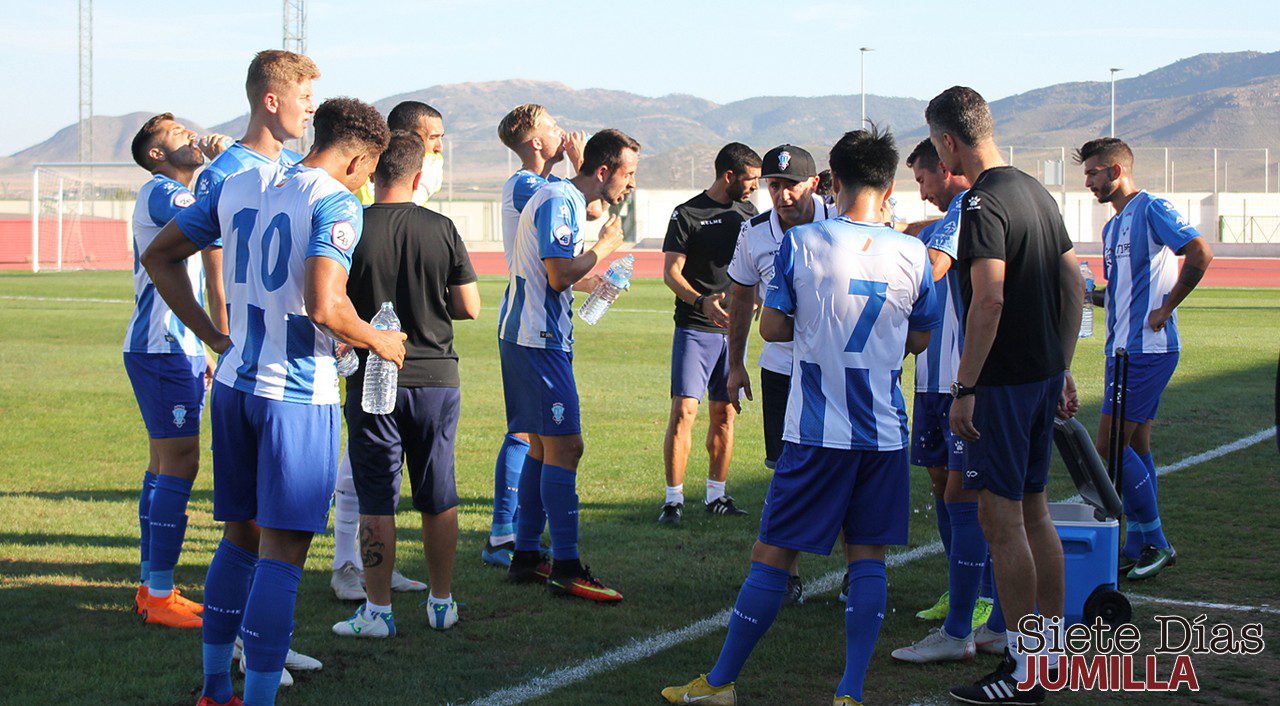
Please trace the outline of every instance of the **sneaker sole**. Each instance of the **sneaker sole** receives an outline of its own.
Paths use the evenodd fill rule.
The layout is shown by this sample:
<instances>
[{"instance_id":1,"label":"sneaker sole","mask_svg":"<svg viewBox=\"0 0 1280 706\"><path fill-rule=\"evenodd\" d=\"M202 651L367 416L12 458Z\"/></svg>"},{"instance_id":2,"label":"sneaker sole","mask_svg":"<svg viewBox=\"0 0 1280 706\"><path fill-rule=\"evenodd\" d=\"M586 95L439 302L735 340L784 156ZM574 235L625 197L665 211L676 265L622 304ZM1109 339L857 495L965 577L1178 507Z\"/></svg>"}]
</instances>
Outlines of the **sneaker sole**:
<instances>
[{"instance_id":1,"label":"sneaker sole","mask_svg":"<svg viewBox=\"0 0 1280 706\"><path fill-rule=\"evenodd\" d=\"M966 651L963 655L955 657L912 659L900 657L896 654L891 653L891 658L896 661L904 663L919 664L929 664L949 662L965 662L972 661L976 656L976 649L970 651Z\"/></svg>"},{"instance_id":2,"label":"sneaker sole","mask_svg":"<svg viewBox=\"0 0 1280 706\"><path fill-rule=\"evenodd\" d=\"M1003 706L1039 706L1045 702L1043 701L1024 700L1026 701L1004 701L998 702ZM953 692L948 692L951 697L957 701L964 703L977 704L990 704L994 702L987 700L978 701L966 698L958 695Z\"/></svg>"},{"instance_id":3,"label":"sneaker sole","mask_svg":"<svg viewBox=\"0 0 1280 706\"><path fill-rule=\"evenodd\" d=\"M1149 574L1141 575L1133 575L1137 569L1136 565L1126 576L1127 580L1138 581L1155 577L1165 569L1173 566L1176 562L1176 553L1165 562Z\"/></svg>"},{"instance_id":4,"label":"sneaker sole","mask_svg":"<svg viewBox=\"0 0 1280 706\"><path fill-rule=\"evenodd\" d=\"M594 592L590 592L572 587L565 587L548 581L547 586L550 593L554 596L566 598L579 598L593 602L604 603L620 603L623 599L622 595L611 596Z\"/></svg>"}]
</instances>

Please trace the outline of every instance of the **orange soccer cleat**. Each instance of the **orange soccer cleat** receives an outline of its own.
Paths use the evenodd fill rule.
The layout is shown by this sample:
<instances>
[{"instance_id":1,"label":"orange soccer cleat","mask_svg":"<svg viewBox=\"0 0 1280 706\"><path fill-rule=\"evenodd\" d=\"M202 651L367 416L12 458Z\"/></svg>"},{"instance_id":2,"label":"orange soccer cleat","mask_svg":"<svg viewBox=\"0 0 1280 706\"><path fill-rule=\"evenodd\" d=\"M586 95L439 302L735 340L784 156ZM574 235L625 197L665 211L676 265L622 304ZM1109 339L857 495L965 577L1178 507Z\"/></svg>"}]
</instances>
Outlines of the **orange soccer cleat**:
<instances>
[{"instance_id":1,"label":"orange soccer cleat","mask_svg":"<svg viewBox=\"0 0 1280 706\"><path fill-rule=\"evenodd\" d=\"M172 593L168 596L161 598L148 595L141 614L145 623L163 625L169 627L184 629L189 628L200 628L202 624L202 618L182 605L176 594Z\"/></svg>"}]
</instances>

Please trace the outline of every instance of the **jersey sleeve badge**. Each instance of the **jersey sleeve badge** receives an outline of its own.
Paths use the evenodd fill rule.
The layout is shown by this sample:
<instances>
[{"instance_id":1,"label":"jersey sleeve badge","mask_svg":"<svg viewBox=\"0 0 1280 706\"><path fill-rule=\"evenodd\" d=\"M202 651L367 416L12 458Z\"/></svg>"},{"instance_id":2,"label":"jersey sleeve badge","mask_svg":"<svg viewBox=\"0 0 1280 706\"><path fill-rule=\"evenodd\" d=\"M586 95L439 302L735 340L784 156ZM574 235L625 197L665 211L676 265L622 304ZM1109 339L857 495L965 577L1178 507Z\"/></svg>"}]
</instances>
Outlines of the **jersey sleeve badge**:
<instances>
[{"instance_id":1,"label":"jersey sleeve badge","mask_svg":"<svg viewBox=\"0 0 1280 706\"><path fill-rule=\"evenodd\" d=\"M331 241L333 245L343 251L348 251L353 247L356 241L356 232L354 227L349 221L340 221L332 225L331 230Z\"/></svg>"}]
</instances>

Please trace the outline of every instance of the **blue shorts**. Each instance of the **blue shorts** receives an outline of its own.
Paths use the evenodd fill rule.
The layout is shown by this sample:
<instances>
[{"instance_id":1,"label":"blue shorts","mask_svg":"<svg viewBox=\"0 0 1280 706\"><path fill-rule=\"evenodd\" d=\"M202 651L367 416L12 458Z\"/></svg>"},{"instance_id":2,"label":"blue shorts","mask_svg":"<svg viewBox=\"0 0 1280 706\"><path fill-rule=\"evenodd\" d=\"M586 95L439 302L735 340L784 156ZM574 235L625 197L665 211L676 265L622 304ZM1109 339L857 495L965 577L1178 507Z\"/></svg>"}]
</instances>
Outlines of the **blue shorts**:
<instances>
[{"instance_id":1,"label":"blue shorts","mask_svg":"<svg viewBox=\"0 0 1280 706\"><path fill-rule=\"evenodd\" d=\"M671 359L671 397L686 397L701 400L705 392L711 401L728 402L727 378L728 372L727 358L728 354L727 335L723 333L702 331L677 326L674 330Z\"/></svg>"},{"instance_id":2,"label":"blue shorts","mask_svg":"<svg viewBox=\"0 0 1280 706\"><path fill-rule=\"evenodd\" d=\"M761 519L759 537L764 544L824 555L829 554L842 528L845 542L854 545L890 545L907 543L910 484L907 450L883 451L864 451L833 449L786 442L771 481Z\"/></svg>"},{"instance_id":3,"label":"blue shorts","mask_svg":"<svg viewBox=\"0 0 1280 706\"><path fill-rule=\"evenodd\" d=\"M943 467L951 471L962 471L966 442L953 434L950 427L949 415L953 397L947 393L925 393L917 392L914 399L911 435L911 464L927 468Z\"/></svg>"},{"instance_id":4,"label":"blue shorts","mask_svg":"<svg viewBox=\"0 0 1280 706\"><path fill-rule=\"evenodd\" d=\"M205 397L204 373L206 368L206 357L169 353L127 353L123 354L125 368L130 381L149 436L154 439L198 436Z\"/></svg>"},{"instance_id":5,"label":"blue shorts","mask_svg":"<svg viewBox=\"0 0 1280 706\"><path fill-rule=\"evenodd\" d=\"M1179 352L1175 351L1170 353L1130 354L1125 406L1125 421L1141 424L1155 419L1161 396L1173 375L1179 359ZM1115 359L1112 355L1106 359L1105 376L1105 393L1102 406L1102 415L1112 415L1112 394Z\"/></svg>"},{"instance_id":6,"label":"blue shorts","mask_svg":"<svg viewBox=\"0 0 1280 706\"><path fill-rule=\"evenodd\" d=\"M1045 380L1018 385L980 386L976 388L973 424L981 436L978 440L966 442L963 487L969 490L988 490L1002 497L1021 502L1025 493L1041 493L1045 489L1053 442L1053 421L1063 385L1064 375L1059 373Z\"/></svg>"},{"instance_id":7,"label":"blue shorts","mask_svg":"<svg viewBox=\"0 0 1280 706\"><path fill-rule=\"evenodd\" d=\"M459 501L456 488L454 451L457 426L460 414L460 389L455 387L398 387L394 412L386 415L366 414L361 407L362 390L355 386L347 392L345 411L348 426L348 451L352 468L352 476L361 515L395 515L396 476L405 470L410 481L414 508L419 512L435 515L457 506Z\"/></svg>"},{"instance_id":8,"label":"blue shorts","mask_svg":"<svg viewBox=\"0 0 1280 706\"><path fill-rule=\"evenodd\" d=\"M211 398L212 444L214 475L214 519L221 522L254 520L262 527L320 533L327 530L330 501L334 490L339 456L340 415L337 404L316 405L267 399L215 382Z\"/></svg>"},{"instance_id":9,"label":"blue shorts","mask_svg":"<svg viewBox=\"0 0 1280 706\"><path fill-rule=\"evenodd\" d=\"M575 435L581 433L579 400L572 368L572 354L563 350L526 347L505 341L499 341L502 376L509 433L531 433L546 436Z\"/></svg>"}]
</instances>

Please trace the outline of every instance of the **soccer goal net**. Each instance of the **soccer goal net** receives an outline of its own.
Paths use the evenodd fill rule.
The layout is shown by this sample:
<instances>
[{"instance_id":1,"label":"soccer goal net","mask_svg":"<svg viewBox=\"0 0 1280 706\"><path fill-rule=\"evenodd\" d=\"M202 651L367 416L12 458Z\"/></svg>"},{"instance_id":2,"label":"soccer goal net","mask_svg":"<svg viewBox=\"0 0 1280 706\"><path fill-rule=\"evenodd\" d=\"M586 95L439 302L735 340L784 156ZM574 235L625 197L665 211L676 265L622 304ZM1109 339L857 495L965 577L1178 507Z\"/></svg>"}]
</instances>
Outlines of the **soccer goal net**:
<instances>
[{"instance_id":1,"label":"soccer goal net","mask_svg":"<svg viewBox=\"0 0 1280 706\"><path fill-rule=\"evenodd\" d=\"M132 163L60 163L35 165L32 172L29 214L29 246L25 251L31 271L91 269L130 269L133 265L131 221L137 192L146 175Z\"/></svg>"}]
</instances>

